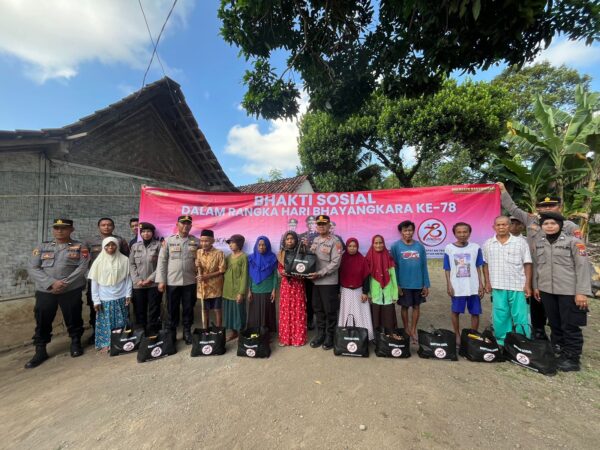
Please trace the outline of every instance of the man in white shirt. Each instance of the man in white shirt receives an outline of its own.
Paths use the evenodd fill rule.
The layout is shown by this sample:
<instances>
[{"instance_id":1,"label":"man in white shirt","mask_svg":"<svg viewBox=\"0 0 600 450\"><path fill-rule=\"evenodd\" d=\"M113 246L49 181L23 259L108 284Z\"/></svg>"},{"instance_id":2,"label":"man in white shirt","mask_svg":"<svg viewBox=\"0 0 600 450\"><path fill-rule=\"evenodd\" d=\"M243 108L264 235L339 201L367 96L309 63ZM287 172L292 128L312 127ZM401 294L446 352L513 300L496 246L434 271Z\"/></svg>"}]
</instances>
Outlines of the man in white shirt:
<instances>
[{"instance_id":1,"label":"man in white shirt","mask_svg":"<svg viewBox=\"0 0 600 450\"><path fill-rule=\"evenodd\" d=\"M486 292L493 294L493 314L494 332L499 344L503 345L506 334L514 328L530 337L529 310L526 297L531 296L532 259L529 247L525 239L512 236L509 231L510 225L510 219L506 216L498 216L494 222L495 236L485 242L483 248L483 254L485 262L484 269L486 281Z\"/></svg>"}]
</instances>

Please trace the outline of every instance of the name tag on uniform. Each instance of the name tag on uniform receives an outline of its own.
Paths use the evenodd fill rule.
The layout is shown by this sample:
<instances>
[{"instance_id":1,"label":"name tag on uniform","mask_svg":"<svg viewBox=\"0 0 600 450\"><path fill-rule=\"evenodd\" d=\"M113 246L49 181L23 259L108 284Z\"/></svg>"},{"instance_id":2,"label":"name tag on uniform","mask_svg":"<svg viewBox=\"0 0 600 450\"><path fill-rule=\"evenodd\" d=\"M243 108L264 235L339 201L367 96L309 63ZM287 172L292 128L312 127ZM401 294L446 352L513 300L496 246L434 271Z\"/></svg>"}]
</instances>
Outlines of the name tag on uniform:
<instances>
[{"instance_id":1,"label":"name tag on uniform","mask_svg":"<svg viewBox=\"0 0 600 450\"><path fill-rule=\"evenodd\" d=\"M326 245L322 245L321 247L321 251L326 254L329 254L331 251L331 246Z\"/></svg>"},{"instance_id":2,"label":"name tag on uniform","mask_svg":"<svg viewBox=\"0 0 600 450\"><path fill-rule=\"evenodd\" d=\"M175 252L181 252L181 245L179 244L170 244L169 246L169 250Z\"/></svg>"},{"instance_id":3,"label":"name tag on uniform","mask_svg":"<svg viewBox=\"0 0 600 450\"><path fill-rule=\"evenodd\" d=\"M53 259L55 258L54 252L42 252L41 257L42 260Z\"/></svg>"},{"instance_id":4,"label":"name tag on uniform","mask_svg":"<svg viewBox=\"0 0 600 450\"><path fill-rule=\"evenodd\" d=\"M75 252L68 252L67 256L71 259L79 259L80 255L81 254L77 251Z\"/></svg>"}]
</instances>

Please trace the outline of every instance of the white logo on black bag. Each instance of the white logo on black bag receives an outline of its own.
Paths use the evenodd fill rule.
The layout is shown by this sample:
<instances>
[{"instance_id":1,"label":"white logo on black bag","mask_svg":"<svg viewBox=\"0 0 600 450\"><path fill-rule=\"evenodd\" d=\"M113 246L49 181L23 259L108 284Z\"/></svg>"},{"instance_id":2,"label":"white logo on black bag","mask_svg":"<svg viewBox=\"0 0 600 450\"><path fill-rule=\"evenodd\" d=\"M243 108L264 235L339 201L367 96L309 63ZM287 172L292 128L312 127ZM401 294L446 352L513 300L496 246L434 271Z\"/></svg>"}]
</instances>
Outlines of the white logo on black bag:
<instances>
[{"instance_id":1,"label":"white logo on black bag","mask_svg":"<svg viewBox=\"0 0 600 450\"><path fill-rule=\"evenodd\" d=\"M298 263L296 266L296 272L300 273L304 273L306 269L306 266L302 263Z\"/></svg>"},{"instance_id":2,"label":"white logo on black bag","mask_svg":"<svg viewBox=\"0 0 600 450\"><path fill-rule=\"evenodd\" d=\"M516 360L520 363L524 365L528 365L530 364L530 360L529 357L528 357L522 353L517 353L516 358Z\"/></svg>"},{"instance_id":3,"label":"white logo on black bag","mask_svg":"<svg viewBox=\"0 0 600 450\"><path fill-rule=\"evenodd\" d=\"M246 351L246 355L249 357L255 357L256 355L256 351L253 349L247 349Z\"/></svg>"},{"instance_id":4,"label":"white logo on black bag","mask_svg":"<svg viewBox=\"0 0 600 450\"><path fill-rule=\"evenodd\" d=\"M447 352L442 348L436 348L436 349L434 352L435 357L442 359L446 356Z\"/></svg>"},{"instance_id":5,"label":"white logo on black bag","mask_svg":"<svg viewBox=\"0 0 600 450\"><path fill-rule=\"evenodd\" d=\"M355 353L358 349L357 343L351 342L347 344L347 350L352 353Z\"/></svg>"},{"instance_id":6,"label":"white logo on black bag","mask_svg":"<svg viewBox=\"0 0 600 450\"><path fill-rule=\"evenodd\" d=\"M133 342L126 342L123 346L123 350L127 352L131 351L134 349L135 345Z\"/></svg>"},{"instance_id":7,"label":"white logo on black bag","mask_svg":"<svg viewBox=\"0 0 600 450\"><path fill-rule=\"evenodd\" d=\"M155 347L151 352L151 356L155 358L160 356L161 355L163 351L161 347Z\"/></svg>"},{"instance_id":8,"label":"white logo on black bag","mask_svg":"<svg viewBox=\"0 0 600 450\"><path fill-rule=\"evenodd\" d=\"M483 359L486 361L490 362L494 360L496 356L495 354L491 353L486 353L483 355Z\"/></svg>"},{"instance_id":9,"label":"white logo on black bag","mask_svg":"<svg viewBox=\"0 0 600 450\"><path fill-rule=\"evenodd\" d=\"M402 350L399 348L395 348L391 350L391 355L394 357L400 357L402 354Z\"/></svg>"},{"instance_id":10,"label":"white logo on black bag","mask_svg":"<svg viewBox=\"0 0 600 450\"><path fill-rule=\"evenodd\" d=\"M208 355L210 355L213 351L213 347L210 345L204 345L201 350L203 354Z\"/></svg>"}]
</instances>

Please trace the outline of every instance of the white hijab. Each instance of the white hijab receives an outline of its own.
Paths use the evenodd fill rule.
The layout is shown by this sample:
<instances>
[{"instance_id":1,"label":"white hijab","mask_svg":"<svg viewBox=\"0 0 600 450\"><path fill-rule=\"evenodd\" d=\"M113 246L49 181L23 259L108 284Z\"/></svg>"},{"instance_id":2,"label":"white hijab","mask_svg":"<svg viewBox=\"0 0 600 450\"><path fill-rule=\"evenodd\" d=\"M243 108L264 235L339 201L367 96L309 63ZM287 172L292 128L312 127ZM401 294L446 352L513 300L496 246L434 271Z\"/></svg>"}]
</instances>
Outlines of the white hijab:
<instances>
[{"instance_id":1,"label":"white hijab","mask_svg":"<svg viewBox=\"0 0 600 450\"><path fill-rule=\"evenodd\" d=\"M89 279L95 280L98 284L106 286L113 286L118 284L126 278L129 274L129 259L124 255L120 253L118 240L114 237L107 237L102 242L102 251L93 263L88 275ZM111 255L106 252L105 247L112 242L117 246L116 252Z\"/></svg>"}]
</instances>

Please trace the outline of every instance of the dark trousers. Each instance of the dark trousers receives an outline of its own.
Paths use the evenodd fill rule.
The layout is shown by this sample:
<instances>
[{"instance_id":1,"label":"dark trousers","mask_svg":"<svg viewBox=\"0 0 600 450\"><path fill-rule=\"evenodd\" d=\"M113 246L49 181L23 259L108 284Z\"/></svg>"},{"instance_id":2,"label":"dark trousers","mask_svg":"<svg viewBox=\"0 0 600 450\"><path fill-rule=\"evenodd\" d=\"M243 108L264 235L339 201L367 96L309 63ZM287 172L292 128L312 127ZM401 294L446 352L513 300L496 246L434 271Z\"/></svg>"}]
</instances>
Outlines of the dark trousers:
<instances>
[{"instance_id":1,"label":"dark trousers","mask_svg":"<svg viewBox=\"0 0 600 450\"><path fill-rule=\"evenodd\" d=\"M338 284L334 285L313 285L312 293L313 307L316 318L316 323L318 332L333 337L338 318L340 303L338 292Z\"/></svg>"},{"instance_id":2,"label":"dark trousers","mask_svg":"<svg viewBox=\"0 0 600 450\"><path fill-rule=\"evenodd\" d=\"M89 308L89 323L92 328L95 329L96 319L96 313L93 302L92 297L92 284L91 280L88 280L87 286L86 295L87 304Z\"/></svg>"},{"instance_id":3,"label":"dark trousers","mask_svg":"<svg viewBox=\"0 0 600 450\"><path fill-rule=\"evenodd\" d=\"M587 311L579 309L574 300L574 295L557 295L544 292L541 292L542 301L544 305L551 331L551 341L553 345L557 344L561 346L561 352L566 356L570 358L578 359L582 353L583 341L583 335L580 327L587 325Z\"/></svg>"},{"instance_id":4,"label":"dark trousers","mask_svg":"<svg viewBox=\"0 0 600 450\"><path fill-rule=\"evenodd\" d=\"M307 323L312 322L314 314L312 302L312 292L314 284L311 280L305 278L306 305L306 311Z\"/></svg>"},{"instance_id":5,"label":"dark trousers","mask_svg":"<svg viewBox=\"0 0 600 450\"><path fill-rule=\"evenodd\" d=\"M530 300L530 305L531 323L534 330L538 329L544 331L547 320L546 313L544 307L543 302L538 302L535 298L531 297Z\"/></svg>"},{"instance_id":6,"label":"dark trousers","mask_svg":"<svg viewBox=\"0 0 600 450\"><path fill-rule=\"evenodd\" d=\"M132 299L134 307L135 316L136 320L136 324L146 327L148 324L151 329L160 330L161 326L160 318L162 297L162 293L159 292L157 287L149 287L151 288L133 289Z\"/></svg>"},{"instance_id":7,"label":"dark trousers","mask_svg":"<svg viewBox=\"0 0 600 450\"><path fill-rule=\"evenodd\" d=\"M83 332L82 305L82 287L74 290L59 294L55 294L35 291L35 299L34 314L36 321L36 326L33 341L35 345L46 344L51 341L52 331L52 325L59 306L66 324L68 333L71 338L82 336Z\"/></svg>"},{"instance_id":8,"label":"dark trousers","mask_svg":"<svg viewBox=\"0 0 600 450\"><path fill-rule=\"evenodd\" d=\"M180 309L180 303L182 308L182 321L184 329L190 329L193 323L194 313L194 308L196 301L196 284L190 284L192 285L180 286L167 286L167 309L168 313L169 329L176 330L179 323Z\"/></svg>"}]
</instances>

